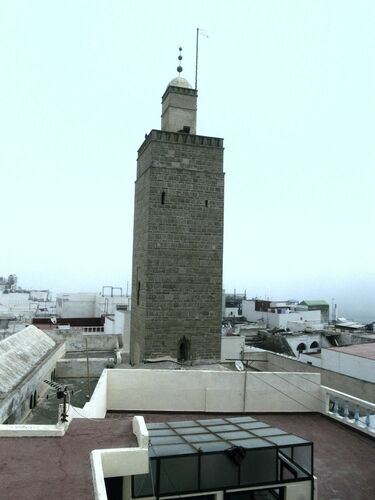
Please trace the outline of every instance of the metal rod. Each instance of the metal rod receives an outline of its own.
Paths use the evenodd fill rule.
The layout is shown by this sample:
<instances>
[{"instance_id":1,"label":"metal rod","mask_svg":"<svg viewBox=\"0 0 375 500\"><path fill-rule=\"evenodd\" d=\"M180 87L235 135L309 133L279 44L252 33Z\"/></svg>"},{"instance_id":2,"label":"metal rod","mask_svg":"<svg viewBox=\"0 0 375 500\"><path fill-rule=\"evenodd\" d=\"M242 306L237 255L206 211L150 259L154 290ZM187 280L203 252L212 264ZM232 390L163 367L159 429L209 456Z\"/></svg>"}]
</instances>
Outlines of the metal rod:
<instances>
[{"instance_id":1,"label":"metal rod","mask_svg":"<svg viewBox=\"0 0 375 500\"><path fill-rule=\"evenodd\" d=\"M86 396L89 400L90 398L90 380L89 363L88 348L88 344L87 337L85 337L86 350L86 354L87 372L87 377L88 395Z\"/></svg>"},{"instance_id":2,"label":"metal rod","mask_svg":"<svg viewBox=\"0 0 375 500\"><path fill-rule=\"evenodd\" d=\"M196 59L195 76L195 90L197 90L198 71L198 50L199 32L199 28L197 28L196 33Z\"/></svg>"},{"instance_id":3,"label":"metal rod","mask_svg":"<svg viewBox=\"0 0 375 500\"><path fill-rule=\"evenodd\" d=\"M63 394L63 411L61 416L61 420L62 422L66 422L68 421L67 416L68 416L66 410L67 400L66 402L67 396L67 386L65 386Z\"/></svg>"}]
</instances>

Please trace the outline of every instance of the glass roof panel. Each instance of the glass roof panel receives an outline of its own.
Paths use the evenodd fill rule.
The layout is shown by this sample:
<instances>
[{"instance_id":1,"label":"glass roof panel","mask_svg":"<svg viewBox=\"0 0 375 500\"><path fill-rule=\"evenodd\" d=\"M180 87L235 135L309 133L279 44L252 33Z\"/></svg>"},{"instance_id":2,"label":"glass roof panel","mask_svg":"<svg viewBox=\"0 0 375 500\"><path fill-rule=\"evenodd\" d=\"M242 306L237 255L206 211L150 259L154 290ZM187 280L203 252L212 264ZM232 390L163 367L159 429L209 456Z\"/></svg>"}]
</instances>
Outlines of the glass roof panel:
<instances>
[{"instance_id":1,"label":"glass roof panel","mask_svg":"<svg viewBox=\"0 0 375 500\"><path fill-rule=\"evenodd\" d=\"M169 426L174 428L187 427L191 427L198 426L200 425L196 422L192 420L188 421L184 420L186 421L182 421L168 422Z\"/></svg>"},{"instance_id":2,"label":"glass roof panel","mask_svg":"<svg viewBox=\"0 0 375 500\"><path fill-rule=\"evenodd\" d=\"M159 436L167 436L176 435L174 431L171 429L165 428L167 429L161 429L149 430L149 435L150 437Z\"/></svg>"},{"instance_id":3,"label":"glass roof panel","mask_svg":"<svg viewBox=\"0 0 375 500\"><path fill-rule=\"evenodd\" d=\"M198 423L205 426L213 425L217 425L226 424L227 422L223 419L204 419L202 420L197 420Z\"/></svg>"},{"instance_id":4,"label":"glass roof panel","mask_svg":"<svg viewBox=\"0 0 375 500\"><path fill-rule=\"evenodd\" d=\"M176 433L177 432L181 435L194 434L198 434L208 433L209 435L209 431L206 429L199 426L197 427L192 427L188 428L176 429Z\"/></svg>"},{"instance_id":5,"label":"glass roof panel","mask_svg":"<svg viewBox=\"0 0 375 500\"><path fill-rule=\"evenodd\" d=\"M252 429L257 428L270 427L269 425L262 422L254 421L253 422L245 423L238 423L238 426L242 428L243 429Z\"/></svg>"},{"instance_id":6,"label":"glass roof panel","mask_svg":"<svg viewBox=\"0 0 375 500\"><path fill-rule=\"evenodd\" d=\"M161 436L151 437L150 441L151 445L156 446L154 445L169 444L175 444L184 443L184 440L180 437L176 435L172 435L174 436Z\"/></svg>"},{"instance_id":7,"label":"glass roof panel","mask_svg":"<svg viewBox=\"0 0 375 500\"><path fill-rule=\"evenodd\" d=\"M242 446L242 447L247 449L256 448L268 447L272 446L271 444L264 440L259 438L249 438L251 439L233 440L230 441L232 445L238 446Z\"/></svg>"},{"instance_id":8,"label":"glass roof panel","mask_svg":"<svg viewBox=\"0 0 375 500\"><path fill-rule=\"evenodd\" d=\"M281 429L270 427L272 428L266 428L252 429L251 433L257 436L270 436L283 435L287 434L287 432L280 430Z\"/></svg>"},{"instance_id":9,"label":"glass roof panel","mask_svg":"<svg viewBox=\"0 0 375 500\"><path fill-rule=\"evenodd\" d=\"M223 425L209 426L207 428L209 431L217 433L220 432L230 431L234 431L238 430L238 427L234 425L228 424L227 425Z\"/></svg>"},{"instance_id":10,"label":"glass roof panel","mask_svg":"<svg viewBox=\"0 0 375 500\"><path fill-rule=\"evenodd\" d=\"M245 431L237 430L239 431L234 432L230 432L218 433L218 434L221 438L226 440L239 439L245 439L250 438L253 436L252 435Z\"/></svg>"},{"instance_id":11,"label":"glass roof panel","mask_svg":"<svg viewBox=\"0 0 375 500\"><path fill-rule=\"evenodd\" d=\"M196 449L188 444L167 444L163 445L157 445L152 447L156 456L164 456L181 455L192 454L196 453Z\"/></svg>"},{"instance_id":12,"label":"glass roof panel","mask_svg":"<svg viewBox=\"0 0 375 500\"><path fill-rule=\"evenodd\" d=\"M215 435L208 433L205 434L199 434L183 435L183 438L187 441L192 443L199 442L203 442L216 441L219 439Z\"/></svg>"},{"instance_id":13,"label":"glass roof panel","mask_svg":"<svg viewBox=\"0 0 375 500\"><path fill-rule=\"evenodd\" d=\"M146 425L148 430L155 429L164 429L168 428L167 424L165 423L147 423Z\"/></svg>"},{"instance_id":14,"label":"glass roof panel","mask_svg":"<svg viewBox=\"0 0 375 500\"><path fill-rule=\"evenodd\" d=\"M194 443L193 446L198 450L203 452L222 451L229 449L231 446L227 442L223 441L214 441L212 442L204 442Z\"/></svg>"},{"instance_id":15,"label":"glass roof panel","mask_svg":"<svg viewBox=\"0 0 375 500\"><path fill-rule=\"evenodd\" d=\"M245 416L241 417L233 417L225 419L232 423L236 423L236 424L248 422L253 422L256 420L253 418L248 416Z\"/></svg>"},{"instance_id":16,"label":"glass roof panel","mask_svg":"<svg viewBox=\"0 0 375 500\"><path fill-rule=\"evenodd\" d=\"M269 436L268 435L267 440L277 445L281 446L299 444L310 444L305 440L301 438L290 434L285 434L287 435L273 436Z\"/></svg>"}]
</instances>

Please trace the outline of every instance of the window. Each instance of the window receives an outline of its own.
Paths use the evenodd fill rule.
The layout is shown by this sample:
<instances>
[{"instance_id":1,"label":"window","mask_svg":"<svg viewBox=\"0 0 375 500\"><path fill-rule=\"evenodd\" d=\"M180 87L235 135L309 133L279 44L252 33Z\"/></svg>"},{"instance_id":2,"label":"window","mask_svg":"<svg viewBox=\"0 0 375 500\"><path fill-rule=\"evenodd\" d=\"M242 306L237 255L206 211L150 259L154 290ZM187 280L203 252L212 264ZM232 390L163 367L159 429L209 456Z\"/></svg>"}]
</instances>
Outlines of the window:
<instances>
[{"instance_id":1,"label":"window","mask_svg":"<svg viewBox=\"0 0 375 500\"><path fill-rule=\"evenodd\" d=\"M300 343L297 347L297 350L299 353L305 350L306 350L306 345L304 343Z\"/></svg>"},{"instance_id":2,"label":"window","mask_svg":"<svg viewBox=\"0 0 375 500\"><path fill-rule=\"evenodd\" d=\"M206 198L205 203L205 207L208 207L208 201Z\"/></svg>"},{"instance_id":3,"label":"window","mask_svg":"<svg viewBox=\"0 0 375 500\"><path fill-rule=\"evenodd\" d=\"M140 305L140 292L141 286L140 281L138 281L137 290L137 305Z\"/></svg>"},{"instance_id":4,"label":"window","mask_svg":"<svg viewBox=\"0 0 375 500\"><path fill-rule=\"evenodd\" d=\"M190 342L185 336L180 340L178 348L178 361L183 362L187 362L190 358Z\"/></svg>"},{"instance_id":5,"label":"window","mask_svg":"<svg viewBox=\"0 0 375 500\"><path fill-rule=\"evenodd\" d=\"M163 191L161 195L161 204L164 205L165 203L165 197L166 195L164 191Z\"/></svg>"}]
</instances>

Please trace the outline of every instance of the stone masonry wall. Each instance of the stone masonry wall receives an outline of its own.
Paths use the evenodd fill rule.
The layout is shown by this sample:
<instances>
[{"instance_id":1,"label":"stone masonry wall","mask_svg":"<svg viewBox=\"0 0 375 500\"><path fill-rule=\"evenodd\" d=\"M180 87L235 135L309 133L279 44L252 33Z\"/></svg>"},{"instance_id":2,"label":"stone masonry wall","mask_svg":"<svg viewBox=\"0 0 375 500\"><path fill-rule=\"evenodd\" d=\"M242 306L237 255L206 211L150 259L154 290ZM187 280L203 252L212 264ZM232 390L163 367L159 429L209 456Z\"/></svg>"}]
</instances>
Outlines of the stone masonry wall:
<instances>
[{"instance_id":1,"label":"stone masonry wall","mask_svg":"<svg viewBox=\"0 0 375 500\"><path fill-rule=\"evenodd\" d=\"M222 139L156 131L152 131L139 151L135 199L133 262L131 345L131 362L136 363L150 357L169 356L177 359L180 340L184 337L190 342L190 359L220 359L220 353L224 194L223 153Z\"/></svg>"}]
</instances>

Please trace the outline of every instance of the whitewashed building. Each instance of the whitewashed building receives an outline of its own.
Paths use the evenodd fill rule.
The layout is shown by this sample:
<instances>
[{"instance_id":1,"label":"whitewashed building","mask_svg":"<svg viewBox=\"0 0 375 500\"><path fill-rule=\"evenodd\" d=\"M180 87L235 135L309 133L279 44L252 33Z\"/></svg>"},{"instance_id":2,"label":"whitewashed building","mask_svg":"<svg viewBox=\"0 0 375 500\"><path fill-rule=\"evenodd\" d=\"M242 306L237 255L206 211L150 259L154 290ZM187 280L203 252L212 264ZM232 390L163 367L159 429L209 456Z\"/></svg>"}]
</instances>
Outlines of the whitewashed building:
<instances>
[{"instance_id":1,"label":"whitewashed building","mask_svg":"<svg viewBox=\"0 0 375 500\"><path fill-rule=\"evenodd\" d=\"M123 295L104 295L96 293L63 293L56 296L56 315L62 318L88 318L99 317L108 314L115 314L116 308L118 305L126 307L130 310L130 297Z\"/></svg>"},{"instance_id":2,"label":"whitewashed building","mask_svg":"<svg viewBox=\"0 0 375 500\"><path fill-rule=\"evenodd\" d=\"M366 381L375 383L375 342L370 343L356 344L355 345L326 348L322 348L320 354L311 355L301 354L300 360L314 366Z\"/></svg>"},{"instance_id":3,"label":"whitewashed building","mask_svg":"<svg viewBox=\"0 0 375 500\"><path fill-rule=\"evenodd\" d=\"M323 324L320 310L308 310L307 306L301 306L294 302L286 301L276 301L252 299L242 301L242 314L249 322L264 322L269 329L275 328L293 331L303 331L307 329L318 330L323 328Z\"/></svg>"}]
</instances>

